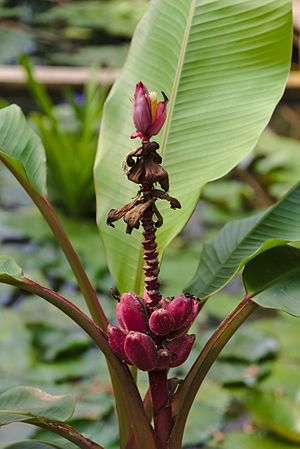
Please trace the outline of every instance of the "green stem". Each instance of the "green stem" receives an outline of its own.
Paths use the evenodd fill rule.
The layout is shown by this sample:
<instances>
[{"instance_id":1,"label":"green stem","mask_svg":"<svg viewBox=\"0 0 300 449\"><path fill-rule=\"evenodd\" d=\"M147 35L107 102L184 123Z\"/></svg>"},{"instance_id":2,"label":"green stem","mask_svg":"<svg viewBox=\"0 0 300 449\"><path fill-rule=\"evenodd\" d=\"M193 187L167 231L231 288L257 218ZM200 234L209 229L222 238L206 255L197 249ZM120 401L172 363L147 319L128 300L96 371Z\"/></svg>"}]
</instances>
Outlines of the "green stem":
<instances>
[{"instance_id":1,"label":"green stem","mask_svg":"<svg viewBox=\"0 0 300 449\"><path fill-rule=\"evenodd\" d=\"M199 389L209 370L217 358L222 349L241 325L254 311L258 307L247 294L238 305L222 322L207 342L191 369L182 383L174 399L173 406L173 416L175 416L175 421L170 438L170 449L182 449L182 439L186 421L194 400Z\"/></svg>"}]
</instances>

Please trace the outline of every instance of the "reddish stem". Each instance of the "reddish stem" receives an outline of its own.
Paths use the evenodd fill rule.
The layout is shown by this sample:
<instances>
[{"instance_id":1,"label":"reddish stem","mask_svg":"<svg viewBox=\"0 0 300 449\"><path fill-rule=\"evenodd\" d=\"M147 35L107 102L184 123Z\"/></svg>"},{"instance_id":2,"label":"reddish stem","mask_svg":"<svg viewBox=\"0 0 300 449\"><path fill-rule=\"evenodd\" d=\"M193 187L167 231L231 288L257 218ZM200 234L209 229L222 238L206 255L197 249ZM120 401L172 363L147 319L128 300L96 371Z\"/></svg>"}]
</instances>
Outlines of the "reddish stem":
<instances>
[{"instance_id":1,"label":"reddish stem","mask_svg":"<svg viewBox=\"0 0 300 449\"><path fill-rule=\"evenodd\" d=\"M159 441L159 449L168 449L168 441L172 425L172 416L171 407L169 399L168 383L167 374L167 370L160 370L158 371L151 371L148 373L149 377L149 381L151 394L153 414L154 424L154 428Z\"/></svg>"},{"instance_id":2,"label":"reddish stem","mask_svg":"<svg viewBox=\"0 0 300 449\"><path fill-rule=\"evenodd\" d=\"M186 377L181 384L172 403L173 407L172 413L175 418L175 422L170 435L170 449L182 449L182 439L185 425L191 408L195 399L197 393L211 367L226 344L241 325L259 306L253 302L247 293L242 300L236 307L221 323L208 340Z\"/></svg>"},{"instance_id":3,"label":"reddish stem","mask_svg":"<svg viewBox=\"0 0 300 449\"><path fill-rule=\"evenodd\" d=\"M72 442L81 449L105 449L95 442L86 437L82 434L78 432L75 428L65 423L59 422L53 422L45 418L37 418L39 419L28 420L27 423L35 425L43 429L49 430L55 433Z\"/></svg>"},{"instance_id":4,"label":"reddish stem","mask_svg":"<svg viewBox=\"0 0 300 449\"><path fill-rule=\"evenodd\" d=\"M150 391L154 424L154 428L158 441L158 445L159 449L167 449L172 423L172 414L169 399L167 370L158 370L148 372L149 377ZM143 226L143 239L142 243L144 250L144 256L145 264L144 268L145 278L145 287L148 297L148 306L150 309L155 307L161 299L159 279L158 280L159 270L159 265L156 238L156 228L153 220L154 208L152 204L146 211L141 221ZM146 200L153 197L152 193L154 184L145 182L142 185L142 192Z\"/></svg>"},{"instance_id":5,"label":"reddish stem","mask_svg":"<svg viewBox=\"0 0 300 449\"><path fill-rule=\"evenodd\" d=\"M145 263L144 267L145 279L145 288L149 298L149 306L153 307L158 304L161 299L159 279L158 280L159 270L159 265L156 238L156 228L153 219L153 215L154 211L151 205L146 211L141 221L143 226L143 239L142 243L144 250L144 257ZM153 184L145 183L142 186L142 191L146 200L149 195L150 198L153 188Z\"/></svg>"}]
</instances>

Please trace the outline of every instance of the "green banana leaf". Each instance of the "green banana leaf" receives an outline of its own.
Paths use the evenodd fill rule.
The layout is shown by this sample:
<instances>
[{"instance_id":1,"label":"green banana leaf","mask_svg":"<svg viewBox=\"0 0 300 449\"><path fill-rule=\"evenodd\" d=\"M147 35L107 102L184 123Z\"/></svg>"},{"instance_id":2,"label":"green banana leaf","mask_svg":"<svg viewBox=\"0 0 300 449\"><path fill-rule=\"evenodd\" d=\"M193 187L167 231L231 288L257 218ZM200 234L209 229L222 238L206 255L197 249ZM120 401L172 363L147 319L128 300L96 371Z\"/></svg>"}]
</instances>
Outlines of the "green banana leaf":
<instances>
[{"instance_id":1,"label":"green banana leaf","mask_svg":"<svg viewBox=\"0 0 300 449\"><path fill-rule=\"evenodd\" d=\"M295 316L300 317L300 250L286 245L273 248L259 255L246 264L243 274L243 281L246 289L256 303L261 306L267 308L272 308L284 311Z\"/></svg>"},{"instance_id":2,"label":"green banana leaf","mask_svg":"<svg viewBox=\"0 0 300 449\"><path fill-rule=\"evenodd\" d=\"M246 219L238 220L231 222L224 226L218 234L210 241L204 244L198 268L194 278L185 290L202 297L206 297L212 295L229 282L240 269L252 258L259 253L288 241L300 241L300 183L298 183L279 201L271 208L264 212Z\"/></svg>"},{"instance_id":3,"label":"green banana leaf","mask_svg":"<svg viewBox=\"0 0 300 449\"><path fill-rule=\"evenodd\" d=\"M26 188L32 188L38 192L41 196L46 196L46 161L44 149L40 139L27 124L24 116L20 108L15 104L0 110L0 160L9 168L22 184Z\"/></svg>"},{"instance_id":4,"label":"green banana leaf","mask_svg":"<svg viewBox=\"0 0 300 449\"><path fill-rule=\"evenodd\" d=\"M127 61L120 77L112 89L105 106L95 167L95 178L98 213L97 219L107 256L109 267L120 291L133 290L141 292L143 287L141 242L141 232L134 232L132 236L126 235L123 223L117 224L116 229L107 228L105 223L108 210L127 204L137 191L137 186L131 184L121 172L121 163L127 153L140 143L128 139L134 130L132 120L132 99L136 83L142 80L149 90L164 91L170 98L166 123L157 139L160 145L163 164L170 174L170 193L182 202L181 211L171 211L166 204L158 204L164 218L164 226L158 230L158 244L161 252L185 225L196 205L203 185L224 175L244 157L255 145L283 91L290 63L291 37L291 0L184 0L152 0L146 13L135 32Z\"/></svg>"},{"instance_id":5,"label":"green banana leaf","mask_svg":"<svg viewBox=\"0 0 300 449\"><path fill-rule=\"evenodd\" d=\"M10 389L0 395L0 426L15 422L30 420L37 418L45 418L49 420L64 421L70 418L74 412L75 402L74 398L70 395L58 396L51 395L37 388L24 386L18 386Z\"/></svg>"}]
</instances>

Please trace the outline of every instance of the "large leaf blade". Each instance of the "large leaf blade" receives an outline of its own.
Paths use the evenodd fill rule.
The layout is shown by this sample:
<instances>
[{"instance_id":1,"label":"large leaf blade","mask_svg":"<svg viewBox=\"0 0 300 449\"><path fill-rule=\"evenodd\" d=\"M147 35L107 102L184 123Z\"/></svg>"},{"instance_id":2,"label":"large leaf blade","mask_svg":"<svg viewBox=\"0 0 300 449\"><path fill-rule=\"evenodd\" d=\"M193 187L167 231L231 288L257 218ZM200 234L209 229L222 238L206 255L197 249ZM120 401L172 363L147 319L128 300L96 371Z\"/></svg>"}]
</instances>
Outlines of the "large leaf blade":
<instances>
[{"instance_id":1,"label":"large leaf blade","mask_svg":"<svg viewBox=\"0 0 300 449\"><path fill-rule=\"evenodd\" d=\"M37 388L31 387L20 386L18 387L14 387L0 395L0 426L15 422L25 421L37 418L45 418L49 420L64 421L70 418L74 412L75 402L74 398L69 395L63 395L57 396L51 395Z\"/></svg>"},{"instance_id":2,"label":"large leaf blade","mask_svg":"<svg viewBox=\"0 0 300 449\"><path fill-rule=\"evenodd\" d=\"M171 194L179 198L183 206L181 211L170 211L166 205L159 206L165 219L164 225L158 232L158 242L161 250L181 230L195 207L202 185L223 175L235 165L255 144L282 92L287 75L291 40L290 0L271 0L266 2L241 0L180 0L175 3L170 0L152 0L148 11L137 28L132 44L130 53L122 74L112 90L105 107L95 171L98 211L98 222L110 269L116 280L120 290L134 289L138 291L142 289L140 234L136 232L131 237L124 235L124 227L118 226L114 231L106 228L105 220L108 210L124 204L136 193L136 186L132 186L120 173L121 160L133 146L128 137L133 131L130 98L133 94L135 83L142 79L150 89L163 90L170 96L170 101L167 121L160 139L164 166L169 171L171 183Z\"/></svg>"},{"instance_id":3,"label":"large leaf blade","mask_svg":"<svg viewBox=\"0 0 300 449\"><path fill-rule=\"evenodd\" d=\"M214 293L224 286L242 267L246 262L259 253L273 246L279 245L286 241L296 241L300 240L300 183L298 183L278 202L271 208L265 212L246 219L234 221L225 225L219 233L209 242L204 244L199 265L196 274L186 290L202 297L206 297Z\"/></svg>"},{"instance_id":4,"label":"large leaf blade","mask_svg":"<svg viewBox=\"0 0 300 449\"><path fill-rule=\"evenodd\" d=\"M300 250L286 245L273 248L259 255L246 264L243 274L243 281L248 294L252 297L254 302L263 307L281 310L300 318Z\"/></svg>"},{"instance_id":5,"label":"large leaf blade","mask_svg":"<svg viewBox=\"0 0 300 449\"><path fill-rule=\"evenodd\" d=\"M40 139L27 124L24 116L20 108L14 104L0 110L0 159L18 178L21 183L34 188L42 196L46 196L46 163L45 152Z\"/></svg>"}]
</instances>

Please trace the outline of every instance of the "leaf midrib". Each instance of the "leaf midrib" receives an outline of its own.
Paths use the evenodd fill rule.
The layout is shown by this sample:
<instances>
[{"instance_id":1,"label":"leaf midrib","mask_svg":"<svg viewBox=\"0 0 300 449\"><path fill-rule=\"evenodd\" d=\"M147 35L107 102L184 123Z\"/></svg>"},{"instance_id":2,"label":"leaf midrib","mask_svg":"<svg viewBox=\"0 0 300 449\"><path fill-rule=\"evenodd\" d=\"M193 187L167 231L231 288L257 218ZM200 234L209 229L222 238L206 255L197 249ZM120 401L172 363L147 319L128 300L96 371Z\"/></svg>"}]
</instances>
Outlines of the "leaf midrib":
<instances>
[{"instance_id":1,"label":"leaf midrib","mask_svg":"<svg viewBox=\"0 0 300 449\"><path fill-rule=\"evenodd\" d=\"M184 61L187 47L194 14L196 7L196 0L191 0L190 10L188 15L187 22L184 33L183 41L179 56L177 65L175 73L175 77L172 89L170 96L169 105L169 111L165 125L165 131L162 138L161 149L161 155L164 159L165 152L170 131L170 127L174 110L177 94Z\"/></svg>"}]
</instances>

